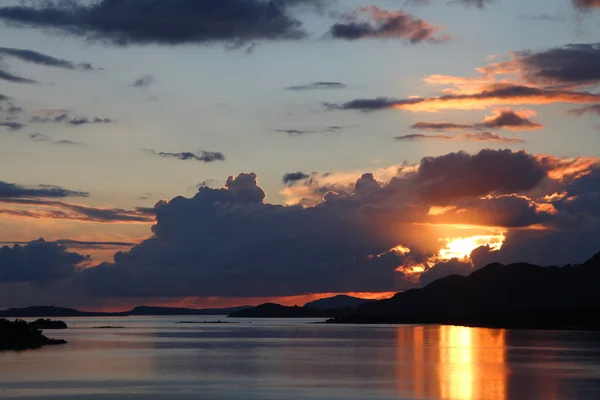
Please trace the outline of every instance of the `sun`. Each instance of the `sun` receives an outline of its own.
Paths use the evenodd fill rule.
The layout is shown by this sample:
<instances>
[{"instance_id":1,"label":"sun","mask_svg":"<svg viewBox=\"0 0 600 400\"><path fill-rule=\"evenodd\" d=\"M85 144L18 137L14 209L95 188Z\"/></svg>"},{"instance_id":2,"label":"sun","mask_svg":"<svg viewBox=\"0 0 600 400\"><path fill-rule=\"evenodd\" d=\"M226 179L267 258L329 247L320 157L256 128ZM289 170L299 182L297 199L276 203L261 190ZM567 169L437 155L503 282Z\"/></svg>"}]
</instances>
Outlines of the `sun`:
<instances>
[{"instance_id":1,"label":"sun","mask_svg":"<svg viewBox=\"0 0 600 400\"><path fill-rule=\"evenodd\" d=\"M503 245L505 238L504 234L498 235L484 235L468 237L462 237L450 239L440 239L440 241L446 241L446 247L440 250L440 258L447 260L455 258L461 259L465 258L469 258L472 251L481 246L489 245L492 250L499 250Z\"/></svg>"}]
</instances>

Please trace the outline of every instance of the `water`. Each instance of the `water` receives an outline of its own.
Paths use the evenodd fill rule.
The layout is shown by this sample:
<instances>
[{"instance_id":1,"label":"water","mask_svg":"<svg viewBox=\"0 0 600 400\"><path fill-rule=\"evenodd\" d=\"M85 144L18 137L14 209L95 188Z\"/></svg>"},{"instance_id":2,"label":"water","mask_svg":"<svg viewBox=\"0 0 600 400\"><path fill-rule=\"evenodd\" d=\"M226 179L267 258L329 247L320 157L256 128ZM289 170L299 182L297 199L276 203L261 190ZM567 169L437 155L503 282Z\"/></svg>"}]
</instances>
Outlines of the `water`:
<instances>
[{"instance_id":1,"label":"water","mask_svg":"<svg viewBox=\"0 0 600 400\"><path fill-rule=\"evenodd\" d=\"M162 399L184 400L261 399L273 400L326 399L372 399L519 400L600 399L600 332L510 331L444 326L346 326L315 324L305 320L232 320L238 324L176 324L180 320L215 321L225 317L128 317L124 318L65 318L70 328L65 331L47 332L48 336L67 339L68 345L23 352L0 352L0 398L5 399L99 400ZM93 329L104 325L123 326L123 329Z\"/></svg>"}]
</instances>

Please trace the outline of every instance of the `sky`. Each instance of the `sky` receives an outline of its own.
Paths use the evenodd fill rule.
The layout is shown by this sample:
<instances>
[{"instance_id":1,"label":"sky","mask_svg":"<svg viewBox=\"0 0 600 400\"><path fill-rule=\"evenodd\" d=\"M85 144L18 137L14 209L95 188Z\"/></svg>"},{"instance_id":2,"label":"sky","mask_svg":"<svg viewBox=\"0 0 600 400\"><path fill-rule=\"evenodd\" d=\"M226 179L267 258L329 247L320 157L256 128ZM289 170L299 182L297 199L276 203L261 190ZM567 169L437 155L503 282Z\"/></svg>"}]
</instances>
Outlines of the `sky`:
<instances>
[{"instance_id":1,"label":"sky","mask_svg":"<svg viewBox=\"0 0 600 400\"><path fill-rule=\"evenodd\" d=\"M200 307L257 304L269 300L291 305L342 292L380 299L451 274L467 274L491 262L554 265L583 262L600 250L600 42L600 2L591 0L223 0L35 1L0 0L0 247L0 308L46 304L96 309L119 309L141 304Z\"/></svg>"}]
</instances>

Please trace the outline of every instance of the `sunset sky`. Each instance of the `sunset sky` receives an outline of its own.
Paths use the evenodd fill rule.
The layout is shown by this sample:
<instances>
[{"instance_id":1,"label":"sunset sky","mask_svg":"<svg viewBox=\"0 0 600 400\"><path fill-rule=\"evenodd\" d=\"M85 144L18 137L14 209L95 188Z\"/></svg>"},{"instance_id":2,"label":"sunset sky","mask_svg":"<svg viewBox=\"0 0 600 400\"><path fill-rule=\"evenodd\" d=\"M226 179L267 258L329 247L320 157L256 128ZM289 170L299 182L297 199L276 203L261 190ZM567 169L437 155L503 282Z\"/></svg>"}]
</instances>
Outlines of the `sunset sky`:
<instances>
[{"instance_id":1,"label":"sunset sky","mask_svg":"<svg viewBox=\"0 0 600 400\"><path fill-rule=\"evenodd\" d=\"M453 273L465 275L491 262L529 262L548 266L582 262L600 250L600 59L600 0L162 0L0 1L0 247L0 308L48 304L93 309L119 309L142 303L199 307L257 304L268 300L294 304L336 293L350 293L377 298L418 286Z\"/></svg>"}]
</instances>

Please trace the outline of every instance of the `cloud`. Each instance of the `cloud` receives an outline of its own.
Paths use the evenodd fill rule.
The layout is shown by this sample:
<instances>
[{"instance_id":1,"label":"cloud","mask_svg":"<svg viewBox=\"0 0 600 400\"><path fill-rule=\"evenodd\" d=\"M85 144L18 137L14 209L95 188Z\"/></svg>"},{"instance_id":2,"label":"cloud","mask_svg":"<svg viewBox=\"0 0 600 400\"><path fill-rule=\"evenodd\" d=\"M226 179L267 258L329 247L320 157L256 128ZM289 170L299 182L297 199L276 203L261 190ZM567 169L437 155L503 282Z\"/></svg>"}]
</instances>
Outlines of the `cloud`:
<instances>
[{"instance_id":1,"label":"cloud","mask_svg":"<svg viewBox=\"0 0 600 400\"><path fill-rule=\"evenodd\" d=\"M297 8L301 6L319 7L325 5L324 1L316 0L233 0L216 2L211 0L152 0L117 2L109 0L101 0L90 4L81 2L76 1L46 1L14 6L0 7L0 19L12 25L50 30L72 36L80 36L92 42L98 42L118 46L157 44L162 45L206 44L220 43L230 46L237 46L258 41L299 40L307 36L302 24L294 15Z\"/></svg>"},{"instance_id":2,"label":"cloud","mask_svg":"<svg viewBox=\"0 0 600 400\"><path fill-rule=\"evenodd\" d=\"M142 76L133 81L134 82L130 84L130 87L143 89L153 85L156 81L156 79L153 75L149 74L146 74Z\"/></svg>"},{"instance_id":3,"label":"cloud","mask_svg":"<svg viewBox=\"0 0 600 400\"><path fill-rule=\"evenodd\" d=\"M439 36L438 33L445 28L431 25L424 21L402 11L388 11L375 6L357 8L353 13L345 16L346 21L334 24L330 29L329 34L332 38L346 40L350 41L367 38L384 39L404 39L413 44L424 42L437 43L448 40L449 36ZM362 17L366 16L366 20Z\"/></svg>"},{"instance_id":4,"label":"cloud","mask_svg":"<svg viewBox=\"0 0 600 400\"><path fill-rule=\"evenodd\" d=\"M448 94L435 97L423 98L392 99L388 98L358 99L340 104L324 103L325 107L330 110L356 110L367 112L380 110L393 109L417 112L430 112L447 109L482 109L495 106L510 105L532 105L558 103L600 103L600 94L582 91L574 91L555 89L542 89L534 87L509 85L497 85L486 88L480 92L467 94Z\"/></svg>"},{"instance_id":5,"label":"cloud","mask_svg":"<svg viewBox=\"0 0 600 400\"><path fill-rule=\"evenodd\" d=\"M10 117L13 117L23 112L24 110L22 107L18 106L12 102L8 102L6 106L0 106L0 112L8 113ZM2 96L1 94L0 97L0 101L3 101Z\"/></svg>"},{"instance_id":6,"label":"cloud","mask_svg":"<svg viewBox=\"0 0 600 400\"><path fill-rule=\"evenodd\" d=\"M131 210L127 210L115 208L97 208L81 205L71 204L58 201L30 199L26 198L6 198L0 197L0 203L9 204L18 207L10 209L0 209L0 214L4 215L27 218L42 219L73 220L73 221L107 223L148 223L154 221L153 210L140 207Z\"/></svg>"},{"instance_id":7,"label":"cloud","mask_svg":"<svg viewBox=\"0 0 600 400\"><path fill-rule=\"evenodd\" d=\"M73 278L80 268L83 263L89 261L90 257L74 252L68 252L66 248L56 243L46 242L42 239L28 243L24 246L16 245L12 247L4 246L0 249L0 282L31 282L40 285L50 281L68 278Z\"/></svg>"},{"instance_id":8,"label":"cloud","mask_svg":"<svg viewBox=\"0 0 600 400\"><path fill-rule=\"evenodd\" d=\"M172 158L184 161L193 160L202 162L207 163L211 163L217 161L224 161L225 159L224 154L219 152L201 151L198 154L189 152L172 153L164 152L157 152L151 149L146 149L145 151L150 154L159 156L165 158Z\"/></svg>"},{"instance_id":9,"label":"cloud","mask_svg":"<svg viewBox=\"0 0 600 400\"><path fill-rule=\"evenodd\" d=\"M56 111L53 111L46 115L40 116L34 116L30 119L30 123L39 124L53 123L62 124L69 126L74 127L92 124L108 124L115 123L117 120L107 118L80 116L73 116L63 110Z\"/></svg>"},{"instance_id":10,"label":"cloud","mask_svg":"<svg viewBox=\"0 0 600 400\"><path fill-rule=\"evenodd\" d=\"M600 104L595 104L597 105L591 105L575 109L569 110L568 113L574 115L581 116L588 113L596 114L600 115Z\"/></svg>"},{"instance_id":11,"label":"cloud","mask_svg":"<svg viewBox=\"0 0 600 400\"><path fill-rule=\"evenodd\" d=\"M573 4L576 8L583 9L585 9L600 8L600 0L571 0Z\"/></svg>"},{"instance_id":12,"label":"cloud","mask_svg":"<svg viewBox=\"0 0 600 400\"><path fill-rule=\"evenodd\" d=\"M38 82L31 79L26 78L18 76L4 70L0 69L0 80L3 80L14 83L29 84L37 84Z\"/></svg>"},{"instance_id":13,"label":"cloud","mask_svg":"<svg viewBox=\"0 0 600 400\"><path fill-rule=\"evenodd\" d=\"M61 145L74 146L82 145L82 143L70 140L57 140L53 139L46 135L39 133L34 133L29 135L29 139L35 142L45 143L49 143L57 145Z\"/></svg>"},{"instance_id":14,"label":"cloud","mask_svg":"<svg viewBox=\"0 0 600 400\"><path fill-rule=\"evenodd\" d=\"M72 249L72 248L88 250L99 250L129 247L133 246L137 243L129 242L105 241L84 241L69 239L58 239L60 240L44 241L46 243L59 245L67 249ZM3 245L9 244L10 245L27 245L33 242L8 241L6 242L0 242ZM36 243L39 241L35 241L32 243Z\"/></svg>"},{"instance_id":15,"label":"cloud","mask_svg":"<svg viewBox=\"0 0 600 400\"><path fill-rule=\"evenodd\" d=\"M74 63L70 61L53 57L45 54L30 50L24 49L0 47L0 56L7 56L16 58L21 60L27 62L50 67L54 67L73 70L77 69L80 70L95 70L90 63Z\"/></svg>"},{"instance_id":16,"label":"cloud","mask_svg":"<svg viewBox=\"0 0 600 400\"><path fill-rule=\"evenodd\" d=\"M99 299L201 296L259 297L338 292L391 292L417 287L452 273L467 274L486 260L520 261L536 254L543 258L575 259L596 253L600 231L600 211L597 206L600 194L600 160L595 158L569 159L504 150L487 150L472 154L462 152L424 158L419 165L405 164L367 173L314 173L302 180L302 173L296 173L297 183L285 189L292 191L312 190L321 198L312 204L282 206L268 203L254 172L229 177L222 188L201 187L192 198L179 196L157 203L154 208L138 211L155 218L151 237L128 250L116 253L113 262L90 266L72 275L69 287L76 292L84 292ZM35 203L23 202L24 212L35 212ZM66 214L73 205L64 204L62 209Z\"/></svg>"},{"instance_id":17,"label":"cloud","mask_svg":"<svg viewBox=\"0 0 600 400\"><path fill-rule=\"evenodd\" d=\"M23 129L25 126L26 125L16 122L0 122L0 127L3 127L11 131L15 131Z\"/></svg>"},{"instance_id":18,"label":"cloud","mask_svg":"<svg viewBox=\"0 0 600 400\"><path fill-rule=\"evenodd\" d=\"M516 111L508 109L499 109L494 111L493 115L486 117L483 122L474 124L459 124L443 122L441 123L435 123L419 122L412 125L410 128L424 130L467 130L508 129L516 131L541 129L543 126L530 120L528 116L536 114L532 111Z\"/></svg>"},{"instance_id":19,"label":"cloud","mask_svg":"<svg viewBox=\"0 0 600 400\"><path fill-rule=\"evenodd\" d=\"M519 19L532 21L539 21L558 22L562 22L566 21L566 17L559 15L552 15L545 13L541 13L543 14L531 14L521 15L520 14Z\"/></svg>"},{"instance_id":20,"label":"cloud","mask_svg":"<svg viewBox=\"0 0 600 400\"><path fill-rule=\"evenodd\" d=\"M454 136L437 134L426 135L424 134L409 134L395 137L394 139L400 141L409 141L428 140L435 139L439 140L458 141L489 142L494 142L507 144L511 144L525 143L525 141L518 138L501 136L492 132L486 132L470 133L462 134Z\"/></svg>"},{"instance_id":21,"label":"cloud","mask_svg":"<svg viewBox=\"0 0 600 400\"><path fill-rule=\"evenodd\" d=\"M570 44L541 51L520 51L511 53L511 60L497 63L477 69L487 77L505 74L513 74L520 75L528 84L543 85L570 85L574 87L584 85L595 85L600 82L600 43L587 43L583 44Z\"/></svg>"},{"instance_id":22,"label":"cloud","mask_svg":"<svg viewBox=\"0 0 600 400\"><path fill-rule=\"evenodd\" d=\"M50 198L84 197L89 197L89 193L81 191L77 191L63 188L58 186L49 185L29 186L22 185L0 181L0 200L25 198L29 199Z\"/></svg>"},{"instance_id":23,"label":"cloud","mask_svg":"<svg viewBox=\"0 0 600 400\"><path fill-rule=\"evenodd\" d=\"M330 82L322 81L320 82L312 82L307 84L287 87L285 90L296 91L317 90L324 89L342 89L347 88L347 85L340 82Z\"/></svg>"},{"instance_id":24,"label":"cloud","mask_svg":"<svg viewBox=\"0 0 600 400\"><path fill-rule=\"evenodd\" d=\"M348 193L327 196L314 206L281 206L265 203L264 191L258 186L256 174L243 174L228 179L224 189L202 187L192 199L179 197L156 205L156 224L153 229L153 237L136 246L131 251L116 254L114 263L107 263L85 270L81 276L89 291L97 296L113 297L166 296L278 296L335 291L390 291L421 285L452 273L466 274L474 269L470 259L442 259L439 254L448 241L440 229L454 229L454 234L469 235L469 231L481 233L483 228L475 223L518 229L541 223L551 223L558 229L565 216L558 205L547 206L541 201L514 194L544 187L552 169L562 162L574 166L575 160L549 159L520 152L484 150L476 154L456 153L423 159L418 169L405 169L386 182L376 181L374 174L362 174ZM434 215L428 211L434 204L453 204L457 209ZM447 223L460 224L461 219L473 227L440 228ZM412 268L421 268L425 272L421 276L408 274ZM318 178L313 174L305 183Z\"/></svg>"},{"instance_id":25,"label":"cloud","mask_svg":"<svg viewBox=\"0 0 600 400\"><path fill-rule=\"evenodd\" d=\"M305 135L310 134L320 134L333 133L337 133L343 129L348 128L343 126L331 126L320 129L309 130L301 129L275 129L274 132L284 133L292 137L296 137Z\"/></svg>"},{"instance_id":26,"label":"cloud","mask_svg":"<svg viewBox=\"0 0 600 400\"><path fill-rule=\"evenodd\" d=\"M301 172L296 172L292 173L288 173L284 174L283 179L282 178L284 184L288 185L289 184L295 184L296 182L310 178L310 177L311 176Z\"/></svg>"}]
</instances>

